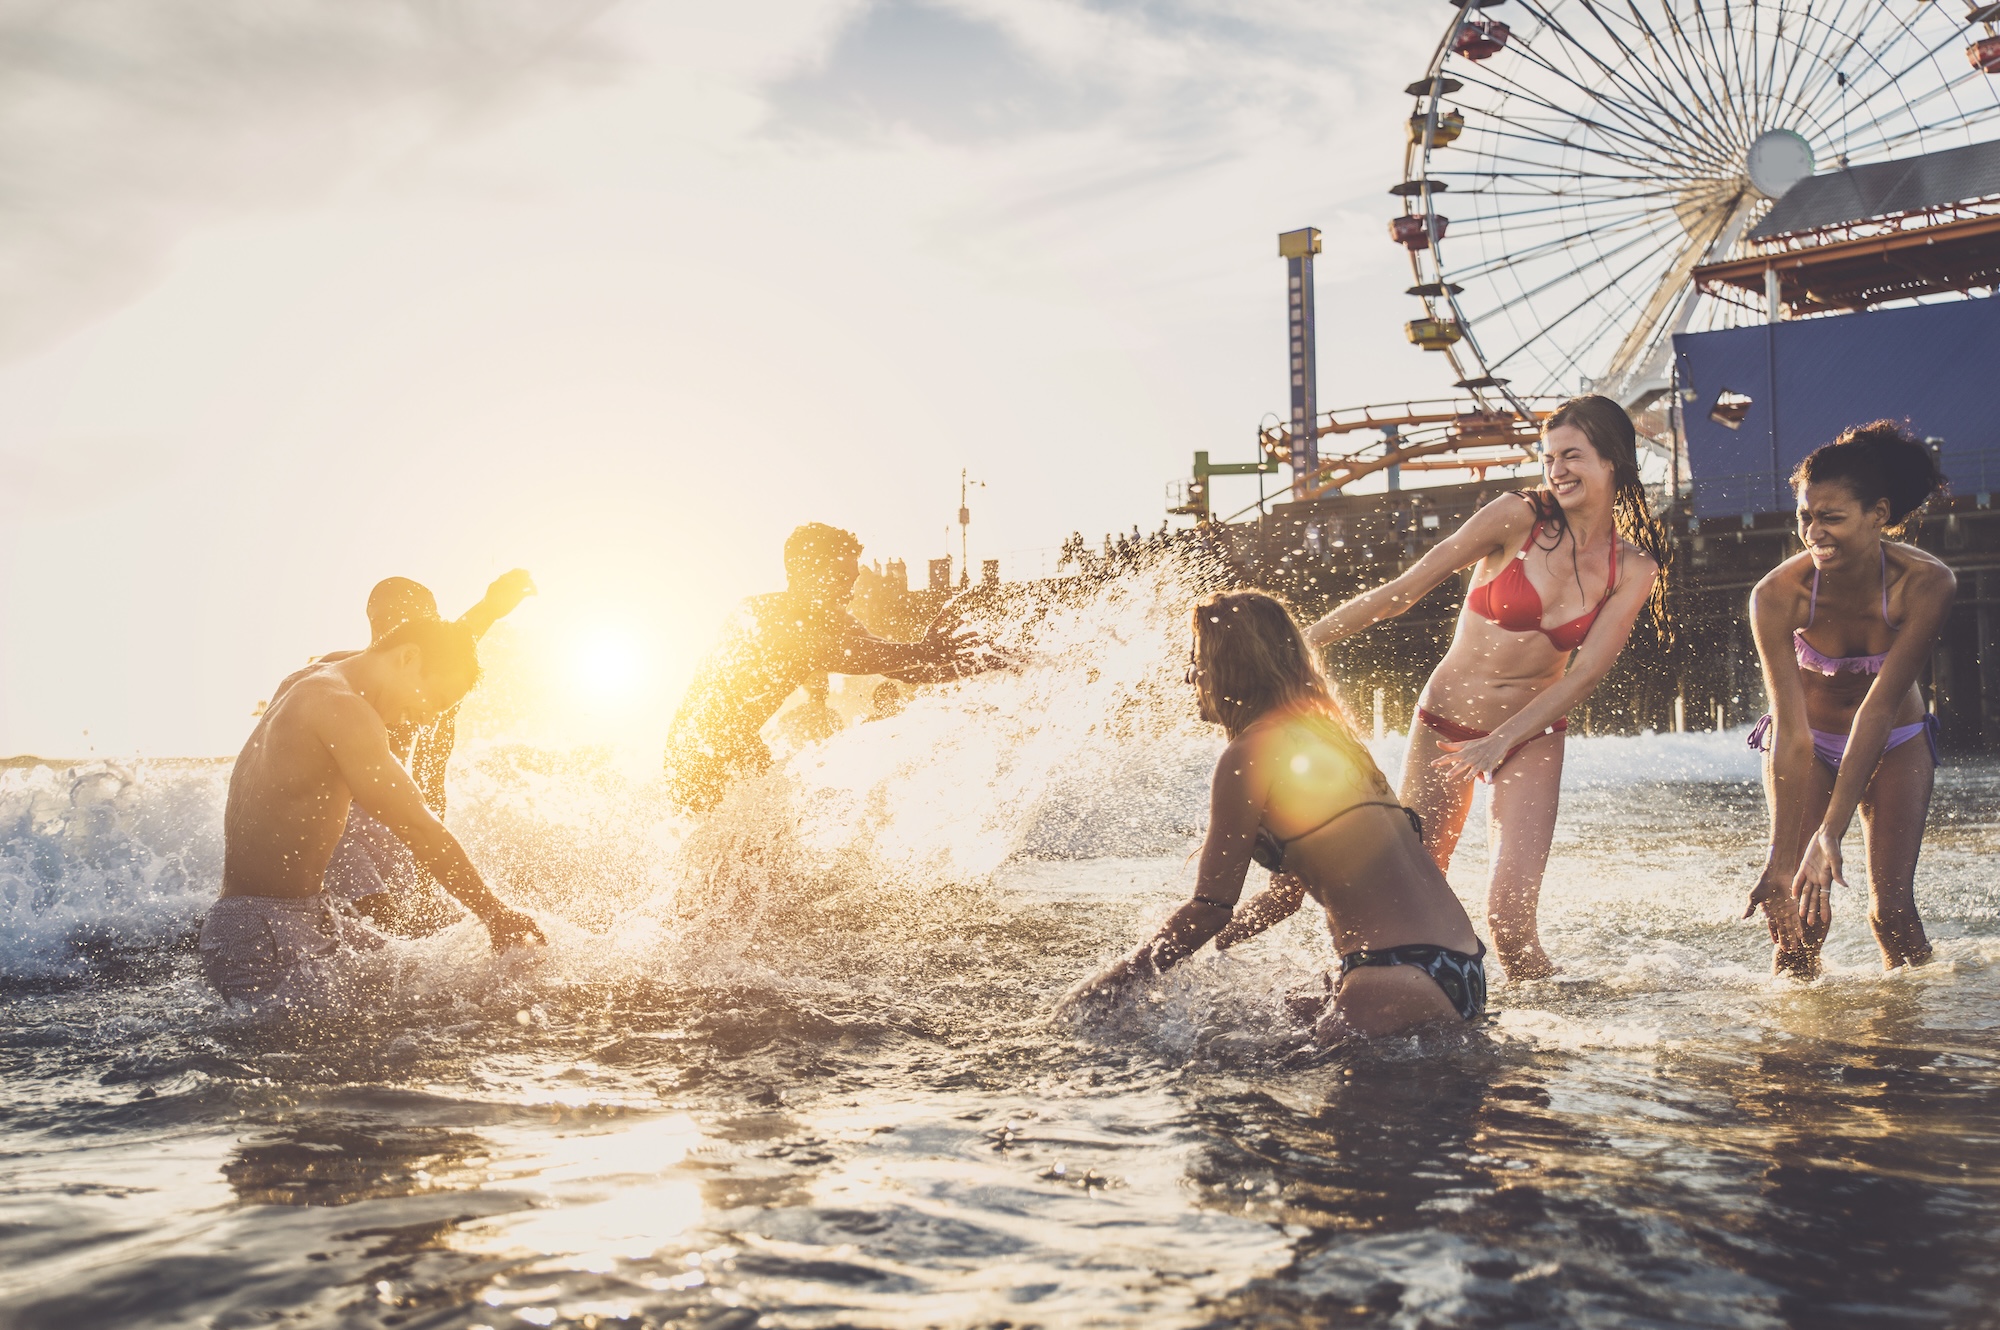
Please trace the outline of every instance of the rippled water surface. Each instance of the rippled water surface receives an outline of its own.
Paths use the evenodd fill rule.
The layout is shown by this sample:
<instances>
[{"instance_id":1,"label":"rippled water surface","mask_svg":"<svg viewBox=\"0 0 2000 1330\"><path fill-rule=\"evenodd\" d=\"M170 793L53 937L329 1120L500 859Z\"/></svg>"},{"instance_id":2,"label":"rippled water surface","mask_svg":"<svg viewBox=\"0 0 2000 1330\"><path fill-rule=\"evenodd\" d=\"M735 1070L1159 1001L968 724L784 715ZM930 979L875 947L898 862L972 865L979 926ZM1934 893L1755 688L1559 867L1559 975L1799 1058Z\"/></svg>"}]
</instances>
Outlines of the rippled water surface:
<instances>
[{"instance_id":1,"label":"rippled water surface","mask_svg":"<svg viewBox=\"0 0 2000 1330\"><path fill-rule=\"evenodd\" d=\"M1054 996L1185 894L1216 738L1187 719L1173 596L1140 586L1065 621L1041 622L1028 668L921 697L904 715L841 733L696 827L670 817L645 762L474 746L455 770L454 826L503 887L551 920L547 952L493 957L474 925L389 949L365 1007L312 1029L272 1029L228 1021L193 973L192 929L217 880L223 767L166 764L4 772L0 791L0 1326L534 1326L1993 1325L2000 1296L2000 943L1993 872L2000 767L1947 764L1917 891L1940 958L1925 970L1880 975L1858 895L1839 901L1828 977L1808 986L1768 979L1761 927L1736 921L1759 852L1761 803L1740 735L1574 740L1543 918L1557 980L1495 986L1496 1017L1478 1032L1313 1058L1285 1017L1282 993L1326 964L1324 925L1303 915L1234 956L1191 963L1111 1025L1051 1026ZM1485 842L1470 834L1453 879L1474 902Z\"/></svg>"}]
</instances>

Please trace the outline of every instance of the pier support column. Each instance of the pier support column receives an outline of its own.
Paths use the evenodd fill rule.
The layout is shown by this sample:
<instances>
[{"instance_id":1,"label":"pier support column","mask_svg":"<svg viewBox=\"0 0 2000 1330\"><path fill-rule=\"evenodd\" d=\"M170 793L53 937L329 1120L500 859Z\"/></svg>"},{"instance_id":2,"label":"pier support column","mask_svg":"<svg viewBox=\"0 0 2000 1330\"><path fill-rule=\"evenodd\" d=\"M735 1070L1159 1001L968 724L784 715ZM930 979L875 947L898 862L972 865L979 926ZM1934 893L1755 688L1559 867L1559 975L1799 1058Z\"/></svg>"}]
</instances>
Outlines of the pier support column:
<instances>
[{"instance_id":1,"label":"pier support column","mask_svg":"<svg viewBox=\"0 0 2000 1330\"><path fill-rule=\"evenodd\" d=\"M1992 605L1996 588L2000 588L2000 579L1993 571L1980 571L1975 576L1977 677L1979 688L1978 702L1982 745L1988 749L2000 748L2000 641L1996 641L1996 623Z\"/></svg>"}]
</instances>

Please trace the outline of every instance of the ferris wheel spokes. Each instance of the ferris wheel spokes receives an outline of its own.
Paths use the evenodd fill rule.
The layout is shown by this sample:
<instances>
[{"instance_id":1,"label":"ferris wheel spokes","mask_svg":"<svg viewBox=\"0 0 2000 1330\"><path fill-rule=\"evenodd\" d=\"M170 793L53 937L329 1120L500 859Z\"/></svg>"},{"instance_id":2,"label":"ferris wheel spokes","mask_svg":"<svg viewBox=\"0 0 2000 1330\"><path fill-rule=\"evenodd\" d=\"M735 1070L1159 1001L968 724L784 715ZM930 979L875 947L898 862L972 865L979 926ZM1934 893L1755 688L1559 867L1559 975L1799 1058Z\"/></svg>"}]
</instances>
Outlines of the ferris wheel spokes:
<instances>
[{"instance_id":1,"label":"ferris wheel spokes","mask_svg":"<svg viewBox=\"0 0 2000 1330\"><path fill-rule=\"evenodd\" d=\"M1724 300L1695 288L1695 270L1738 253L1750 226L1799 179L1859 159L1878 162L1908 142L1932 149L1943 136L1971 143L1971 128L2000 118L2000 37L1990 58L1975 42L1963 74L1945 68L1967 25L1933 1L1917 6L1866 0L1517 0L1506 40L1461 41L1471 10L1498 5L1464 0L1411 94L1401 235L1423 237L1409 255L1427 315L1418 345L1444 352L1464 385L1499 391L1512 402L1592 381L1636 407L1666 387L1674 333L1773 316L1747 287Z\"/></svg>"},{"instance_id":2,"label":"ferris wheel spokes","mask_svg":"<svg viewBox=\"0 0 2000 1330\"><path fill-rule=\"evenodd\" d=\"M1723 258L1736 244L1763 200L1746 189L1713 234L1705 239L1690 231L1689 241L1670 267L1612 357L1602 377L1615 396L1635 410L1668 388L1665 359L1673 334L1687 331L1699 296L1691 278L1698 264Z\"/></svg>"},{"instance_id":3,"label":"ferris wheel spokes","mask_svg":"<svg viewBox=\"0 0 2000 1330\"><path fill-rule=\"evenodd\" d=\"M1677 80L1662 78L1640 81L1621 77L1620 72L1591 47L1579 43L1546 7L1529 0L1520 0L1524 7L1540 16L1546 25L1569 39L1564 51L1583 53L1605 77L1629 86L1641 87L1655 108L1687 133L1694 134L1698 125L1714 133L1726 128L1723 117L1700 102L1691 107L1679 93ZM1585 3L1584 8L1627 61L1626 69L1635 72L1652 72L1610 24L1601 6ZM1687 113L1686 121L1670 112L1655 92L1663 94ZM1731 103L1721 102L1724 114L1735 109Z\"/></svg>"}]
</instances>

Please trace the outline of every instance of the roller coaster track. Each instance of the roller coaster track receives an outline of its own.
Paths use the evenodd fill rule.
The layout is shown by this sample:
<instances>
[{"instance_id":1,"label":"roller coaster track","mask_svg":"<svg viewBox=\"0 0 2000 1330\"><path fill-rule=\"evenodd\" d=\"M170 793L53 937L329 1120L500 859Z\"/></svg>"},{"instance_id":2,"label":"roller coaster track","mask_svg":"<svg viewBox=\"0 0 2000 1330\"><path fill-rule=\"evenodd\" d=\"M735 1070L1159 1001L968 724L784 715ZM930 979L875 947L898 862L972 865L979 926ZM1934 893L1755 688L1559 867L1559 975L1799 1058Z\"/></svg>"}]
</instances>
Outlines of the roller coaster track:
<instances>
[{"instance_id":1,"label":"roller coaster track","mask_svg":"<svg viewBox=\"0 0 2000 1330\"><path fill-rule=\"evenodd\" d=\"M1308 500L1339 491L1375 473L1394 467L1408 471L1465 471L1483 480L1489 468L1534 465L1541 420L1555 409L1556 399L1524 401L1532 420L1509 410L1485 409L1449 398L1337 409L1324 414L1315 430L1320 439L1369 431L1381 434L1381 440L1323 458L1317 470L1294 486L1293 500ZM1288 425L1281 423L1261 427L1258 443L1266 458L1290 465L1293 439Z\"/></svg>"}]
</instances>

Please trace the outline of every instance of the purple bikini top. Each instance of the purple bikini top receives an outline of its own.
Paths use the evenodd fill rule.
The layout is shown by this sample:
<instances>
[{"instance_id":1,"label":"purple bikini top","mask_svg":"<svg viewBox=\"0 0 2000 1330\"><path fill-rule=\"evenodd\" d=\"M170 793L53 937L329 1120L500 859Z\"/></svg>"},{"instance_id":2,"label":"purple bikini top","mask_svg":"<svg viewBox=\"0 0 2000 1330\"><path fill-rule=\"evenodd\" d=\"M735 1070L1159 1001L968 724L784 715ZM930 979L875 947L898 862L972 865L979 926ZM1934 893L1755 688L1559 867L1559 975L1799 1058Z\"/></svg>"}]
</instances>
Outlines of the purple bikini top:
<instances>
[{"instance_id":1,"label":"purple bikini top","mask_svg":"<svg viewBox=\"0 0 2000 1330\"><path fill-rule=\"evenodd\" d=\"M1842 672L1862 674L1880 674L1887 653L1866 656L1836 657L1825 655L1810 644L1804 637L1804 627L1793 632L1797 662L1801 668L1810 669L1830 677ZM1882 550L1881 608L1883 620L1893 633L1897 627L1889 621L1886 591L1886 550ZM1815 566L1807 626L1810 627L1816 612L1819 572Z\"/></svg>"}]
</instances>

